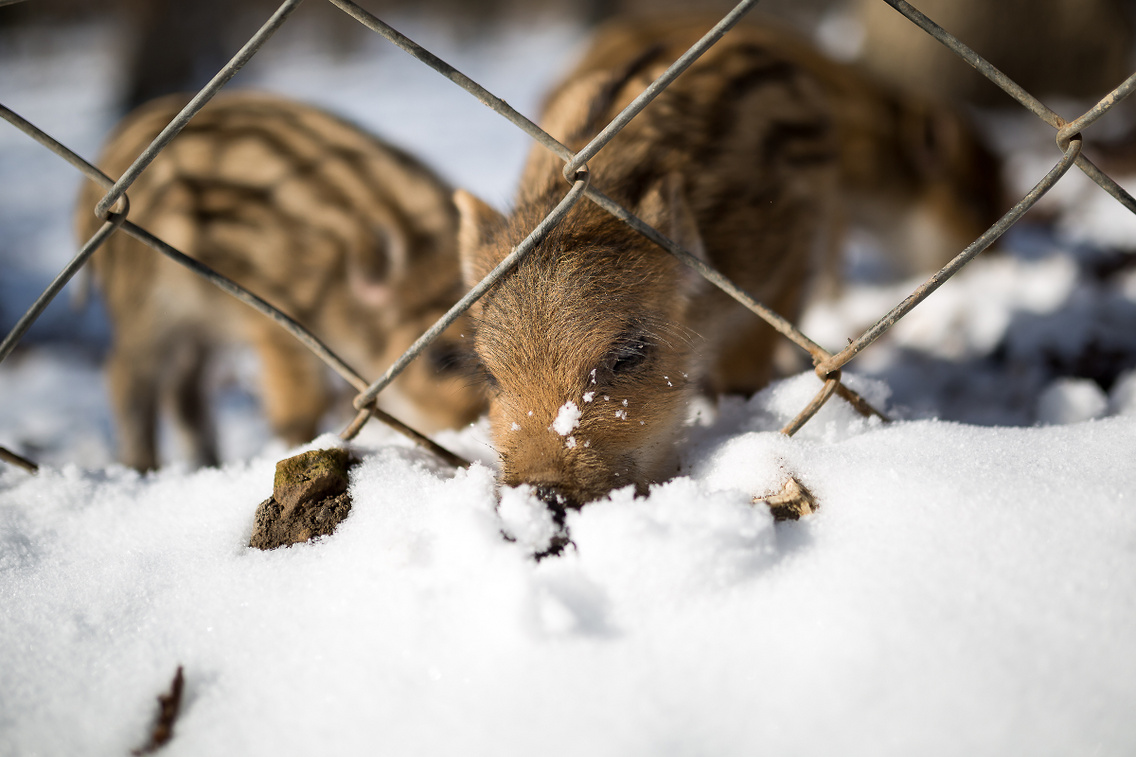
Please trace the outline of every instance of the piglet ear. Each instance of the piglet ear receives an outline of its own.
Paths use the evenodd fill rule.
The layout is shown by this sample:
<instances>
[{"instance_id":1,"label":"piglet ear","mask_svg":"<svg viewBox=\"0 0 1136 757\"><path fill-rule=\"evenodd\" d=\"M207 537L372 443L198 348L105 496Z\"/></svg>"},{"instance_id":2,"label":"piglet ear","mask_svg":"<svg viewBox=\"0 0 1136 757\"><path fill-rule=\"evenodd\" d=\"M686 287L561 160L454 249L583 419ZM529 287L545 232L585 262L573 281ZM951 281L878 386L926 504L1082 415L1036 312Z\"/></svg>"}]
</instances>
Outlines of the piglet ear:
<instances>
[{"instance_id":1,"label":"piglet ear","mask_svg":"<svg viewBox=\"0 0 1136 757\"><path fill-rule=\"evenodd\" d=\"M492 231L499 229L506 223L504 217L488 204L466 191L459 189L454 193L454 201L459 213L458 244L463 283L468 287L472 287L482 280L510 251L489 243Z\"/></svg>"},{"instance_id":2,"label":"piglet ear","mask_svg":"<svg viewBox=\"0 0 1136 757\"><path fill-rule=\"evenodd\" d=\"M665 176L648 190L636 209L636 215L700 260L709 262L694 214L686 199L683 177L675 171ZM696 293L706 282L702 276L685 264L680 264L683 271L683 289L690 294Z\"/></svg>"},{"instance_id":3,"label":"piglet ear","mask_svg":"<svg viewBox=\"0 0 1136 757\"><path fill-rule=\"evenodd\" d=\"M670 173L654 184L646 193L636 209L636 215L701 260L706 260L705 248L700 235L695 217L687 202L682 177L679 173Z\"/></svg>"}]
</instances>

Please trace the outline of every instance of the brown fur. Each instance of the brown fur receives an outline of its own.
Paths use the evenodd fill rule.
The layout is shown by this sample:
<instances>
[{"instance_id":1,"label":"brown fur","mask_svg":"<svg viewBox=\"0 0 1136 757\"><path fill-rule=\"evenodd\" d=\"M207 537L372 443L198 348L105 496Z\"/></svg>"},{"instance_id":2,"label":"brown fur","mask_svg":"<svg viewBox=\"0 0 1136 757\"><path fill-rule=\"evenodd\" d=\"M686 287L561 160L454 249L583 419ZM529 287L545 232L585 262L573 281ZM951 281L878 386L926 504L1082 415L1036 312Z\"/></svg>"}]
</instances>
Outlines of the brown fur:
<instances>
[{"instance_id":1,"label":"brown fur","mask_svg":"<svg viewBox=\"0 0 1136 757\"><path fill-rule=\"evenodd\" d=\"M734 29L684 73L589 163L594 185L708 262L782 316L795 319L817 271L831 268L840 233L847 222L867 222L900 246L914 269L937 265L957 253L995 218L999 184L995 162L962 118L940 106L897 95L849 68L832 62L787 32L750 24ZM475 308L476 350L492 385L490 415L505 485L532 484L551 502L574 507L629 483L640 491L675 474L675 452L689 399L696 391L752 393L773 377L775 331L663 252L586 200ZM582 61L548 97L541 123L552 135L576 151L711 26L710 19L615 22L599 32ZM522 239L566 192L559 159L535 146L523 173L513 212L505 219L467 193L456 196L462 218L459 246L467 285L478 281Z\"/></svg>"},{"instance_id":2,"label":"brown fur","mask_svg":"<svg viewBox=\"0 0 1136 757\"><path fill-rule=\"evenodd\" d=\"M727 34L723 42L736 47L759 46L811 75L828 100L839 145L838 154L844 222L865 227L881 239L897 274L906 275L938 269L994 223L1006 207L999 162L970 122L961 112L928 94L917 94L896 88L858 68L833 61L796 34L765 19L759 23L745 21ZM600 30L583 59L549 100L556 105L563 99L563 90L575 80L598 71L624 66L648 50L653 63L670 63L703 35L717 19L700 16L668 16L613 23ZM530 160L529 171L547 170L547 165L536 166ZM554 159L545 151L540 164ZM875 4L896 15L894 11L875 0ZM723 133L724 124L712 127ZM725 152L737 149L726 143Z\"/></svg>"},{"instance_id":3,"label":"brown fur","mask_svg":"<svg viewBox=\"0 0 1136 757\"><path fill-rule=\"evenodd\" d=\"M494 388L489 412L506 484L532 483L552 501L574 507L628 483L640 489L675 474L675 446L690 398L696 391L753 391L771 378L772 330L658 248L585 200L504 280L491 290L475 309L477 352ZM696 254L783 315L796 318L810 272L832 244L828 229L837 172L837 145L831 109L815 77L774 48L741 36L724 40L687 71L589 163L594 185ZM641 56L650 45L626 46L627 58L610 62L599 52L600 65L582 65L551 97L541 125L576 150L678 56L688 43L667 39L659 55ZM529 231L566 192L559 161L536 149L526 167L513 214L506 220L469 195L458 193L462 224L460 243L467 284L479 279ZM564 423L578 412L578 426Z\"/></svg>"},{"instance_id":4,"label":"brown fur","mask_svg":"<svg viewBox=\"0 0 1136 757\"><path fill-rule=\"evenodd\" d=\"M455 241L457 218L448 187L416 159L315 108L262 94L236 93L219 96L197 115L129 189L130 220L239 283L307 326L355 369L374 378L457 299L459 283ZM159 403L167 399L198 463L216 463L216 444L206 416L201 374L214 347L229 341L252 345L261 360L263 403L273 430L291 444L312 438L333 397L323 364L289 334L260 314L120 231L91 260L116 332L106 368L119 427L121 460L143 470L158 465L155 430ZM416 360L383 397L409 400L388 408L427 431L470 422L482 408L479 396L445 364L460 347L461 326L454 326L424 359ZM126 118L109 140L98 163L110 176L118 176L181 108L185 99L177 95L145 105ZM91 211L103 192L90 182L84 186L77 214L77 233L85 240L99 224Z\"/></svg>"},{"instance_id":5,"label":"brown fur","mask_svg":"<svg viewBox=\"0 0 1136 757\"><path fill-rule=\"evenodd\" d=\"M1097 101L1131 74L1136 33L1130 0L922 0L912 4L1034 95L1045 101L1056 95ZM931 91L944 98L986 105L1013 107L1013 100L938 42L880 0L856 0L852 9L866 31L861 53L864 64L885 79L918 92Z\"/></svg>"}]
</instances>

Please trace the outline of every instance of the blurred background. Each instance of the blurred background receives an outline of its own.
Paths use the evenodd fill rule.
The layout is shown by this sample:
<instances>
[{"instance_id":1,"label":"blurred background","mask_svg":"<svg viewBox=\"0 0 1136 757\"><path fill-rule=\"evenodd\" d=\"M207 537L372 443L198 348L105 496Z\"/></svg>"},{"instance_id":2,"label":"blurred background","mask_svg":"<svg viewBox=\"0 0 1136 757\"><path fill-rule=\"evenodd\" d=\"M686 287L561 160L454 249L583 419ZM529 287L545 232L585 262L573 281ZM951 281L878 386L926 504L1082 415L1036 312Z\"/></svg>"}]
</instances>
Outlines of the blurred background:
<instances>
[{"instance_id":1,"label":"blurred background","mask_svg":"<svg viewBox=\"0 0 1136 757\"><path fill-rule=\"evenodd\" d=\"M1136 4L1128 0L920 0L916 6L1037 96L1094 97L1115 86L1131 71ZM269 0L117 0L96 4L78 0L13 0L0 8L0 28L9 31L96 24L113 27L123 75L118 95L124 106L131 107L168 92L199 88L278 4ZM913 32L912 25L881 0L764 0L753 12L781 20L813 35L839 56L858 60L883 77L913 88L933 87L939 96L984 105L1000 104L1003 95L985 79L968 74L967 66L927 36ZM384 0L363 5L378 17L414 18L460 35L488 35L505 23L566 23L586 27L617 15L698 11L723 14L735 4L719 0ZM368 32L329 3L314 1L301 8L302 23L287 25L285 36L301 36L337 56L358 50Z\"/></svg>"}]
</instances>

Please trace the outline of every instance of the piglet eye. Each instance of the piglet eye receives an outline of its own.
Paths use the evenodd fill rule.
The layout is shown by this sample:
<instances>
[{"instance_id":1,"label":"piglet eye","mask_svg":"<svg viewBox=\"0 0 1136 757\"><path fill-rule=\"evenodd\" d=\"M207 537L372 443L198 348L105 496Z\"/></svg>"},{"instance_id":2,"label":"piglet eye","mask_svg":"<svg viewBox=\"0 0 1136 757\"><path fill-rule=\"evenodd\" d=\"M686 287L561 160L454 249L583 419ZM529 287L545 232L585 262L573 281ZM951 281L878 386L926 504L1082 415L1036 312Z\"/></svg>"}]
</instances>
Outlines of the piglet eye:
<instances>
[{"instance_id":1,"label":"piglet eye","mask_svg":"<svg viewBox=\"0 0 1136 757\"><path fill-rule=\"evenodd\" d=\"M451 342L441 341L436 341L427 348L425 356L435 374L450 374L460 372L466 364L468 357L459 345Z\"/></svg>"},{"instance_id":2,"label":"piglet eye","mask_svg":"<svg viewBox=\"0 0 1136 757\"><path fill-rule=\"evenodd\" d=\"M649 356L651 345L640 335L619 342L609 355L605 367L614 376L629 373L644 363Z\"/></svg>"},{"instance_id":3,"label":"piglet eye","mask_svg":"<svg viewBox=\"0 0 1136 757\"><path fill-rule=\"evenodd\" d=\"M499 391L500 387L499 382L495 375L482 364L478 364L475 371L477 379L484 389L493 392Z\"/></svg>"}]
</instances>

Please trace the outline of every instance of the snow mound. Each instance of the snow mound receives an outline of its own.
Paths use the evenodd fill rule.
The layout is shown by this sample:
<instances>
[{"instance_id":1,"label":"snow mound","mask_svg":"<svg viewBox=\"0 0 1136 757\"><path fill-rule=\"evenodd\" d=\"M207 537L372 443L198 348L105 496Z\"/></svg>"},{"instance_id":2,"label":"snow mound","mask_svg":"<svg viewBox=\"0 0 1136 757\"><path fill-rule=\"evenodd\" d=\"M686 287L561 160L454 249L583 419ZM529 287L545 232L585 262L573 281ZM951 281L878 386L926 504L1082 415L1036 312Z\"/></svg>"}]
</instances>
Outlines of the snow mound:
<instances>
[{"instance_id":1,"label":"snow mound","mask_svg":"<svg viewBox=\"0 0 1136 757\"><path fill-rule=\"evenodd\" d=\"M36 476L0 467L0 671L0 754L123 754L142 743L155 706L178 664L185 667L186 695L167 755L225 754L722 754L1007 754L1131 753L1136 689L1136 511L1131 500L1136 424L1127 416L1066 426L988 429L931 421L884 424L864 420L835 398L811 431L790 439L770 430L820 386L814 376L799 376L715 414L706 408L684 474L638 498L628 488L567 515L570 544L560 556L532 559L556 531L546 508L524 487L496 493L493 468L480 463L456 473L390 435L356 450L364 460L352 472L353 513L330 538L265 553L247 548L255 505L271 491L275 457L194 472L172 470L144 476L122 469L47 468ZM790 473L807 485L822 503L819 514L779 525L752 498L776 490ZM857 388L882 405L886 387L862 380Z\"/></svg>"}]
</instances>

